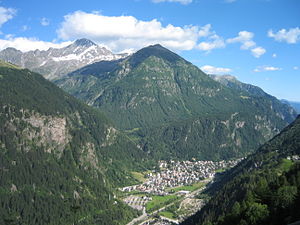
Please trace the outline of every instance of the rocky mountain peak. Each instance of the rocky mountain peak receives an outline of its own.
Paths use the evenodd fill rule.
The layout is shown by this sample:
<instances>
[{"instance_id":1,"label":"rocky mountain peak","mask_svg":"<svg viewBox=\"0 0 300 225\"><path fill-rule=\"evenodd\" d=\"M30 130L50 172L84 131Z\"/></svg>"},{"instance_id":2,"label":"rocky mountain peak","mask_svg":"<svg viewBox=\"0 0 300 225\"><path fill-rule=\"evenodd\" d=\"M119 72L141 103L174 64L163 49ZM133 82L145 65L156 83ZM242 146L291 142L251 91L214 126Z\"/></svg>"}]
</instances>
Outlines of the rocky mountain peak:
<instances>
[{"instance_id":1,"label":"rocky mountain peak","mask_svg":"<svg viewBox=\"0 0 300 225\"><path fill-rule=\"evenodd\" d=\"M96 46L96 44L90 40L85 38L80 38L82 39L77 39L73 44L77 46L82 46L87 47Z\"/></svg>"},{"instance_id":2,"label":"rocky mountain peak","mask_svg":"<svg viewBox=\"0 0 300 225\"><path fill-rule=\"evenodd\" d=\"M235 76L229 75L224 75L222 76L224 79L231 80L237 80Z\"/></svg>"},{"instance_id":3,"label":"rocky mountain peak","mask_svg":"<svg viewBox=\"0 0 300 225\"><path fill-rule=\"evenodd\" d=\"M9 47L7 48L2 51L9 52L14 52L19 53L20 52L21 54L21 51L16 49L17 48Z\"/></svg>"},{"instance_id":4,"label":"rocky mountain peak","mask_svg":"<svg viewBox=\"0 0 300 225\"><path fill-rule=\"evenodd\" d=\"M149 48L153 48L162 49L167 49L165 48L160 44L153 44L155 45L150 45Z\"/></svg>"},{"instance_id":5,"label":"rocky mountain peak","mask_svg":"<svg viewBox=\"0 0 300 225\"><path fill-rule=\"evenodd\" d=\"M179 60L184 60L180 56L175 53L171 51L159 44L154 44L156 45L151 45L140 50L133 54L131 58L130 59L130 64L134 67L141 63L148 58L148 57L153 56L164 59L165 60L171 63L173 63Z\"/></svg>"},{"instance_id":6,"label":"rocky mountain peak","mask_svg":"<svg viewBox=\"0 0 300 225\"><path fill-rule=\"evenodd\" d=\"M210 77L219 82L222 81L226 80L227 81L237 81L237 78L235 76L227 74L225 75L221 75L209 74Z\"/></svg>"},{"instance_id":7,"label":"rocky mountain peak","mask_svg":"<svg viewBox=\"0 0 300 225\"><path fill-rule=\"evenodd\" d=\"M168 49L159 44L154 44L156 45L151 45L141 49L142 50L137 51L136 54L138 53L140 54L142 53L148 55L162 56L164 54L177 55ZM178 54L177 56L179 57Z\"/></svg>"}]
</instances>

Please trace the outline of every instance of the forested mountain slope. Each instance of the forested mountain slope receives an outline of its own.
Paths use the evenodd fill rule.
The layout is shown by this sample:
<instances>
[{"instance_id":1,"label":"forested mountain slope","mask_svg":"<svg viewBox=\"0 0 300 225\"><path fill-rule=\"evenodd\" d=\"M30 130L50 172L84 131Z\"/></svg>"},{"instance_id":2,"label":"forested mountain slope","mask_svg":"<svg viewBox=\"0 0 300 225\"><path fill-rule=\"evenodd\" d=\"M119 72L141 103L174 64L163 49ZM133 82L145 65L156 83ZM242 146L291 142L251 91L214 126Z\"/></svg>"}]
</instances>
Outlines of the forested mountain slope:
<instances>
[{"instance_id":1,"label":"forested mountain slope","mask_svg":"<svg viewBox=\"0 0 300 225\"><path fill-rule=\"evenodd\" d=\"M228 224L253 225L260 224L281 225L291 223L300 219L300 135L300 116L293 123L284 129L281 133L265 144L260 147L256 152L248 157L232 169L227 172L222 178L210 187L211 199L202 210L181 224L187 225L190 224L214 224L223 225Z\"/></svg>"},{"instance_id":2,"label":"forested mountain slope","mask_svg":"<svg viewBox=\"0 0 300 225\"><path fill-rule=\"evenodd\" d=\"M157 158L188 158L195 157L199 159L222 159L232 157L238 157L257 148L259 144L268 140L294 119L296 114L293 110L288 114L283 110L274 111L272 101L261 96L255 96L229 88L217 82L199 69L176 54L159 45L154 45L142 49L134 54L122 60L109 62L99 62L82 68L57 81L58 85L71 94L91 105L99 108L114 121L118 128L125 130L137 140L146 152Z\"/></svg>"},{"instance_id":3,"label":"forested mountain slope","mask_svg":"<svg viewBox=\"0 0 300 225\"><path fill-rule=\"evenodd\" d=\"M116 199L114 195L114 188L119 185L130 184L133 180L128 171L133 168L137 171L144 157L143 153L129 138L113 127L103 114L83 104L48 81L41 76L26 69L21 69L13 65L1 62L0 67L0 218L0 224L28 224L32 225L49 224L72 224L80 220L80 224L124 224L135 216L136 212Z\"/></svg>"},{"instance_id":4,"label":"forested mountain slope","mask_svg":"<svg viewBox=\"0 0 300 225\"><path fill-rule=\"evenodd\" d=\"M280 101L282 101L282 102L289 105L294 108L297 112L299 115L300 113L300 102L291 101L285 100L284 99Z\"/></svg>"},{"instance_id":5,"label":"forested mountain slope","mask_svg":"<svg viewBox=\"0 0 300 225\"><path fill-rule=\"evenodd\" d=\"M282 116L284 120L292 121L295 117L297 114L296 108L293 108L290 104L286 104L286 103L272 96L265 92L260 88L256 86L250 84L244 83L238 80L233 76L229 75L210 75L213 79L230 88L240 92L240 95L244 95L244 94L248 95L253 96L264 99L269 102L273 110L277 113Z\"/></svg>"}]
</instances>

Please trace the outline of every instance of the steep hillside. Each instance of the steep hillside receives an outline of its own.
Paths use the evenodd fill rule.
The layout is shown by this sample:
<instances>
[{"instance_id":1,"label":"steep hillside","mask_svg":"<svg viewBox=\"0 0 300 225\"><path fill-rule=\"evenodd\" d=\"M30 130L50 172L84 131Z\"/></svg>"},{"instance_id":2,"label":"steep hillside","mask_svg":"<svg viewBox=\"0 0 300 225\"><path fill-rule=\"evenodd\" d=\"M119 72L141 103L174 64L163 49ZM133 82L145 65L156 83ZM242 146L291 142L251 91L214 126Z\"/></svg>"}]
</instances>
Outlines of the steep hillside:
<instances>
[{"instance_id":1,"label":"steep hillside","mask_svg":"<svg viewBox=\"0 0 300 225\"><path fill-rule=\"evenodd\" d=\"M182 158L193 157L211 159L217 159L243 155L244 153L255 149L262 143L275 135L281 129L295 118L295 114L285 115L286 112L273 110L272 102L266 98L252 95L229 88L215 81L198 68L174 53L157 44L140 50L128 58L112 62L99 62L82 68L57 81L58 85L71 94L91 105L99 108L114 121L118 128L125 130L136 139L145 150L154 157L167 157Z\"/></svg>"},{"instance_id":2,"label":"steep hillside","mask_svg":"<svg viewBox=\"0 0 300 225\"><path fill-rule=\"evenodd\" d=\"M287 104L268 94L258 87L250 84L243 83L237 80L234 76L226 75L221 76L217 75L210 75L213 79L228 87L240 92L240 95L246 94L247 95L263 98L266 102L267 100L274 111L274 112L282 116L284 120L291 121L296 117L297 113L295 109L288 104Z\"/></svg>"},{"instance_id":3,"label":"steep hillside","mask_svg":"<svg viewBox=\"0 0 300 225\"><path fill-rule=\"evenodd\" d=\"M238 80L233 76L229 75L212 75L210 74L209 76L220 83L226 86L240 91L241 92L247 92L247 93L255 96L259 96L264 97L269 95L266 93L260 88L256 86L249 84L243 83Z\"/></svg>"},{"instance_id":4,"label":"steep hillside","mask_svg":"<svg viewBox=\"0 0 300 225\"><path fill-rule=\"evenodd\" d=\"M269 121L265 122L267 117L263 118L242 112L242 113L235 112L235 113L211 114L170 123L152 128L129 131L128 134L139 138L144 149L151 157L159 159L190 159L195 158L203 160L218 160L242 157L255 150L258 145L273 137L273 134L277 132L277 128Z\"/></svg>"},{"instance_id":5,"label":"steep hillside","mask_svg":"<svg viewBox=\"0 0 300 225\"><path fill-rule=\"evenodd\" d=\"M137 214L114 197L114 188L118 185L130 184L133 180L128 171L133 168L138 169L144 156L142 151L129 138L113 127L103 114L85 105L61 90L38 74L12 65L1 62L0 67L0 203L0 224L28 224L32 225L49 224L71 224L80 222L80 224L124 224Z\"/></svg>"},{"instance_id":6,"label":"steep hillside","mask_svg":"<svg viewBox=\"0 0 300 225\"><path fill-rule=\"evenodd\" d=\"M114 60L126 57L128 54L114 54L110 51L104 47L100 47L91 41L87 39L78 39L72 44L63 48L58 49L54 48L50 48L46 51L34 50L36 51L22 52L13 48L9 48L5 49L0 52L0 59L31 70L37 72L41 74L46 78L50 80L56 79L81 67L88 65L88 64L104 60Z\"/></svg>"},{"instance_id":7,"label":"steep hillside","mask_svg":"<svg viewBox=\"0 0 300 225\"><path fill-rule=\"evenodd\" d=\"M285 100L281 100L282 102L289 105L294 108L297 112L299 115L300 113L300 102L291 101Z\"/></svg>"},{"instance_id":8,"label":"steep hillside","mask_svg":"<svg viewBox=\"0 0 300 225\"><path fill-rule=\"evenodd\" d=\"M248 157L228 172L209 189L213 197L202 210L182 224L216 224L220 225L231 224L247 224L251 225L262 224L279 225L291 223L300 219L300 210L299 212L300 199L300 116L293 123L286 128L278 135L258 149L254 154Z\"/></svg>"}]
</instances>

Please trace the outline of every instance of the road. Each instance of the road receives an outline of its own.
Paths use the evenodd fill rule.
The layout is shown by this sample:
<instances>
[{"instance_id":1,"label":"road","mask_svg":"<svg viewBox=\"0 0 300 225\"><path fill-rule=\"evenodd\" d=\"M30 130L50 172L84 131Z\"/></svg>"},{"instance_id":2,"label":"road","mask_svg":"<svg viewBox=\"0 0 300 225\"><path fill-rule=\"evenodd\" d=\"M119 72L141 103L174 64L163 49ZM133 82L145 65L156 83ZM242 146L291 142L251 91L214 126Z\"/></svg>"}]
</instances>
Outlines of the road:
<instances>
[{"instance_id":1,"label":"road","mask_svg":"<svg viewBox=\"0 0 300 225\"><path fill-rule=\"evenodd\" d=\"M139 222L140 221L144 221L148 219L148 214L147 213L143 213L142 215L134 219L129 223L126 225L133 225Z\"/></svg>"},{"instance_id":2,"label":"road","mask_svg":"<svg viewBox=\"0 0 300 225\"><path fill-rule=\"evenodd\" d=\"M173 205L177 201L175 201L171 203L167 205L166 205L159 209L148 214L145 211L145 207L143 210L143 214L140 216L134 219L129 223L126 225L134 225L136 224L140 221L139 225L140 225L146 222L147 221L151 221L151 217L167 208L168 207ZM204 186L190 193L185 195L183 199L183 200L187 198L193 198L206 188ZM213 179L211 178L207 179L202 181L204 181L208 183ZM168 220L171 222L175 223L177 222L178 224L178 221L172 220Z\"/></svg>"}]
</instances>

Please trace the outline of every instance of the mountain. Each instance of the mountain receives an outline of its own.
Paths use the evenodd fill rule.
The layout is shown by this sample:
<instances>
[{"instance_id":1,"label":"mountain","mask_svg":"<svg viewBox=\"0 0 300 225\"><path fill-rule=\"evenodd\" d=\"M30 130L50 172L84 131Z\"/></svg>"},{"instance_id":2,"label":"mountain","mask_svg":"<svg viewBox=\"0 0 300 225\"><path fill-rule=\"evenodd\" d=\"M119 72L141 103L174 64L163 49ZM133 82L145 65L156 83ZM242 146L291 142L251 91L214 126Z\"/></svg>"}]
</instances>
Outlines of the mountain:
<instances>
[{"instance_id":1,"label":"mountain","mask_svg":"<svg viewBox=\"0 0 300 225\"><path fill-rule=\"evenodd\" d=\"M139 170L145 155L136 144L121 132L114 128L111 122L100 112L82 103L39 75L27 69L23 69L11 64L0 62L0 206L0 224L29 224L33 225L46 224L50 225L59 224L88 224L125 224L137 215L137 211L130 208L115 198L115 187L132 184L134 180L128 170Z\"/></svg>"},{"instance_id":2,"label":"mountain","mask_svg":"<svg viewBox=\"0 0 300 225\"><path fill-rule=\"evenodd\" d=\"M118 128L124 130L153 158L177 158L220 159L243 156L249 151L256 149L259 145L272 137L295 118L296 113L292 110L289 115L285 110L274 111L272 101L265 97L253 95L227 87L214 80L194 65L160 45L154 45L142 49L127 58L109 62L104 61L91 64L71 73L54 82L68 92L92 106L99 108L114 121Z\"/></svg>"},{"instance_id":3,"label":"mountain","mask_svg":"<svg viewBox=\"0 0 300 225\"><path fill-rule=\"evenodd\" d=\"M294 119L297 114L297 113L294 108L289 105L281 103L285 103L272 96L263 91L262 89L256 86L249 84L243 83L237 80L234 76L228 75L210 75L213 79L228 87L240 92L240 96L241 95L246 92L247 95L258 97L261 97L269 101L271 104L272 109L277 113L283 116L284 119L290 121Z\"/></svg>"},{"instance_id":4,"label":"mountain","mask_svg":"<svg viewBox=\"0 0 300 225\"><path fill-rule=\"evenodd\" d=\"M260 224L279 225L289 224L294 222L300 220L299 206L300 204L300 115L296 120L271 140L264 144L254 153L241 162L235 167L227 172L217 181L210 187L211 198L201 211L196 214L182 223L183 225L210 224L218 225L235 224L256 225Z\"/></svg>"},{"instance_id":5,"label":"mountain","mask_svg":"<svg viewBox=\"0 0 300 225\"><path fill-rule=\"evenodd\" d=\"M79 39L70 45L59 49L55 48L50 48L46 51L42 51L38 50L25 52L24 53L14 48L9 48L5 49L0 52L0 59L14 64L24 68L27 68L35 72L42 74L46 79L53 80L84 66L98 61L107 60L114 60L126 57L128 54L114 54L110 51L104 47L100 47L93 42L87 39Z\"/></svg>"},{"instance_id":6,"label":"mountain","mask_svg":"<svg viewBox=\"0 0 300 225\"><path fill-rule=\"evenodd\" d=\"M264 97L269 95L266 93L260 88L256 86L249 84L247 84L243 83L236 79L236 77L229 75L217 75L209 74L210 77L216 81L226 86L242 92L247 92L247 93L252 95Z\"/></svg>"},{"instance_id":7,"label":"mountain","mask_svg":"<svg viewBox=\"0 0 300 225\"><path fill-rule=\"evenodd\" d=\"M282 101L282 102L289 105L294 108L297 112L299 115L300 113L300 102L291 101L285 100L284 99L280 101Z\"/></svg>"}]
</instances>

